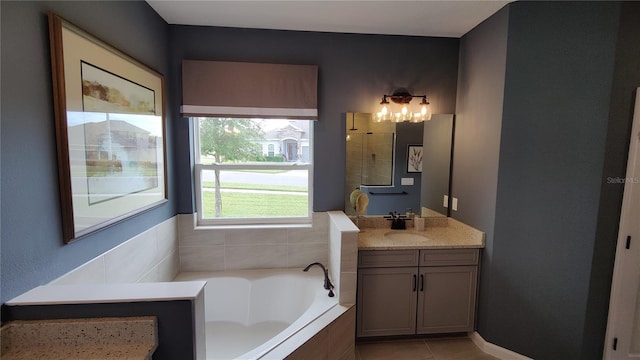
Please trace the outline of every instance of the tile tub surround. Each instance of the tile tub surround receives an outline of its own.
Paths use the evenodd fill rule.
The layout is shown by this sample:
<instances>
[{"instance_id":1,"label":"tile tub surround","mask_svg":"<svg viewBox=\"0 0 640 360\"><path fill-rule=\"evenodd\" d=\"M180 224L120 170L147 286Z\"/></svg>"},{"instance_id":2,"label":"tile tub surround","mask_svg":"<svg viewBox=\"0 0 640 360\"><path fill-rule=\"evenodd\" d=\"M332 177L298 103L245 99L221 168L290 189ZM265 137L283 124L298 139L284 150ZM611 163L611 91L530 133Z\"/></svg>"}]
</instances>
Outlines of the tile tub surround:
<instances>
[{"instance_id":1,"label":"tile tub surround","mask_svg":"<svg viewBox=\"0 0 640 360\"><path fill-rule=\"evenodd\" d=\"M327 313L317 319L309 326L305 328L287 340L287 342L265 355L265 359L307 360L312 359L351 360L355 359L355 306L347 306L337 305Z\"/></svg>"},{"instance_id":2,"label":"tile tub surround","mask_svg":"<svg viewBox=\"0 0 640 360\"><path fill-rule=\"evenodd\" d=\"M359 230L342 211L314 212L312 225L304 227L298 226L292 227L219 229L195 227L194 214L178 214L180 266L181 272L281 268L303 268L312 262L321 262L329 268L330 277L336 288L335 292L341 305L350 305L355 303L357 256L357 238Z\"/></svg>"},{"instance_id":3,"label":"tile tub surround","mask_svg":"<svg viewBox=\"0 0 640 360\"><path fill-rule=\"evenodd\" d=\"M358 238L358 246L360 250L379 250L402 249L440 249L463 248L483 248L485 245L485 233L451 218L445 218L446 222L437 219L425 218L425 230L418 232L407 226L407 230L392 230L388 227L384 228L379 227L361 228ZM397 233L422 235L412 239L402 240L394 239L384 236L392 232Z\"/></svg>"},{"instance_id":4,"label":"tile tub surround","mask_svg":"<svg viewBox=\"0 0 640 360\"><path fill-rule=\"evenodd\" d=\"M193 214L179 215L156 226L55 280L51 284L59 285L74 284L100 284L120 282L136 282L171 281L181 271L213 271L261 268L303 267L317 260L328 265L341 307L341 312L328 314L325 320L329 324L355 303L358 230L342 211L313 213L313 222L311 226L298 226L286 228L245 229L198 229L194 227ZM304 333L302 343L315 337L314 333ZM129 267L131 271L119 271L118 267ZM142 264L129 264L125 262L136 262L139 256ZM355 329L355 319L349 327ZM197 332L197 338L205 332Z\"/></svg>"},{"instance_id":5,"label":"tile tub surround","mask_svg":"<svg viewBox=\"0 0 640 360\"><path fill-rule=\"evenodd\" d=\"M171 281L178 274L179 268L177 217L173 217L139 234L49 283L53 285L76 284L97 284L120 283L153 282Z\"/></svg>"},{"instance_id":6,"label":"tile tub surround","mask_svg":"<svg viewBox=\"0 0 640 360\"><path fill-rule=\"evenodd\" d=\"M158 344L157 321L155 317L146 317L43 320L13 321L2 327L2 358L8 360L28 360L41 358L52 359L87 359L91 358L110 359L150 359Z\"/></svg>"},{"instance_id":7,"label":"tile tub surround","mask_svg":"<svg viewBox=\"0 0 640 360\"><path fill-rule=\"evenodd\" d=\"M329 220L326 212L313 213L311 226L272 227L256 228L247 227L232 228L196 227L194 220L195 214L178 214L180 272L203 271L219 271L249 269L304 267L310 263L318 261L326 264L328 260L328 238Z\"/></svg>"},{"instance_id":8,"label":"tile tub surround","mask_svg":"<svg viewBox=\"0 0 640 360\"><path fill-rule=\"evenodd\" d=\"M356 300L357 276L358 238L359 230L342 211L328 211L329 221L329 258L328 265L331 278L336 288L339 299L339 303L346 306L355 304Z\"/></svg>"},{"instance_id":9,"label":"tile tub surround","mask_svg":"<svg viewBox=\"0 0 640 360\"><path fill-rule=\"evenodd\" d=\"M312 262L319 261L325 264L329 263L329 219L326 212L313 213L313 223L309 226L299 226L287 228L273 228L255 229L249 228L227 229L194 228L194 214L180 214L134 237L49 283L52 284L87 284L171 281L180 271L217 271L264 268L303 267Z\"/></svg>"}]
</instances>

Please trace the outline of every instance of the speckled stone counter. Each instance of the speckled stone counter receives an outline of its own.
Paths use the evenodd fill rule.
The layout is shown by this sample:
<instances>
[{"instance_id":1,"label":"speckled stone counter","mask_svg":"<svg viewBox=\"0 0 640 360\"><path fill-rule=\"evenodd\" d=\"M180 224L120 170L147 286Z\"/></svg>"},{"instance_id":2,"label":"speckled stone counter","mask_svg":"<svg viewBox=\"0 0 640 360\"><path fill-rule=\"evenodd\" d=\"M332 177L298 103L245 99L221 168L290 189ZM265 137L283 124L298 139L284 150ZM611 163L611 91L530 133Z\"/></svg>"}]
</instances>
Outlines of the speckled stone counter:
<instances>
[{"instance_id":1,"label":"speckled stone counter","mask_svg":"<svg viewBox=\"0 0 640 360\"><path fill-rule=\"evenodd\" d=\"M157 322L155 317L106 318L13 321L2 327L1 335L2 347L1 356L2 360L69 359L82 359L121 360L150 359L158 344L157 329Z\"/></svg>"},{"instance_id":2,"label":"speckled stone counter","mask_svg":"<svg viewBox=\"0 0 640 360\"><path fill-rule=\"evenodd\" d=\"M425 231L416 231L413 227L413 221L407 221L407 230L391 230L388 221L370 218L358 220L360 230L358 244L359 250L383 250L406 249L443 249L466 248L485 248L485 233L451 218L425 218Z\"/></svg>"}]
</instances>

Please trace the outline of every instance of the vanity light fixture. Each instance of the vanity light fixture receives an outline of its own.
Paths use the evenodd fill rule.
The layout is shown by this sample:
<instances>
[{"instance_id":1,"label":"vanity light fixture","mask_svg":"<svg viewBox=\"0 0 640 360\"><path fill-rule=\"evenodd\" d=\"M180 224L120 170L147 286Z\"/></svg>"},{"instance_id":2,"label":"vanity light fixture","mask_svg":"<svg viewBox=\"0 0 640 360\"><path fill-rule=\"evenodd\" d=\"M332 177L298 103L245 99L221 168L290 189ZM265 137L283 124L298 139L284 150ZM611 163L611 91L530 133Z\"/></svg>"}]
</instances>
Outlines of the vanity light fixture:
<instances>
[{"instance_id":1,"label":"vanity light fixture","mask_svg":"<svg viewBox=\"0 0 640 360\"><path fill-rule=\"evenodd\" d=\"M432 119L431 118L431 111L429 102L426 95L412 95L407 89L401 88L395 90L392 95L383 95L380 110L375 117L378 122L385 121L402 122L406 121L413 122L420 122ZM421 98L419 105L418 103L419 108L411 107L411 102L413 98Z\"/></svg>"}]
</instances>

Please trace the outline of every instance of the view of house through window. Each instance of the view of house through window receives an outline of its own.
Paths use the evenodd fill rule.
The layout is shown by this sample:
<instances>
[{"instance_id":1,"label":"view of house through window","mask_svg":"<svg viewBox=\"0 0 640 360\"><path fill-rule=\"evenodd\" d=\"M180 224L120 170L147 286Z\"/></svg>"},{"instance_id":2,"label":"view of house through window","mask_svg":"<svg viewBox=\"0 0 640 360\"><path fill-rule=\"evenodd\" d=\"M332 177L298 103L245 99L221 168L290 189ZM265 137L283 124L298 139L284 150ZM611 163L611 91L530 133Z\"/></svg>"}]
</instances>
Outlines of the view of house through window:
<instances>
[{"instance_id":1,"label":"view of house through window","mask_svg":"<svg viewBox=\"0 0 640 360\"><path fill-rule=\"evenodd\" d=\"M310 219L311 210L310 187L312 176L312 120L285 120L199 117L194 119L196 138L196 185L197 205L199 222L206 224L264 223L279 222L300 222Z\"/></svg>"}]
</instances>

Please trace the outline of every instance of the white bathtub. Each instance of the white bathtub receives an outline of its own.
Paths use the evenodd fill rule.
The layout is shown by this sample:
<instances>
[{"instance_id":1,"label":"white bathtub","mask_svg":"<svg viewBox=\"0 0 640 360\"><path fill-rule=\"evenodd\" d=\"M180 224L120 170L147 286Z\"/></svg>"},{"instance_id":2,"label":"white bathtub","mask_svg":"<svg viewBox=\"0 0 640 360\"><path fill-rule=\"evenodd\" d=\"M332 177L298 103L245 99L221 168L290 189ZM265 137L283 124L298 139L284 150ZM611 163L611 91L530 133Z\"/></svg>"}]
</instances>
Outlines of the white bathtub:
<instances>
[{"instance_id":1,"label":"white bathtub","mask_svg":"<svg viewBox=\"0 0 640 360\"><path fill-rule=\"evenodd\" d=\"M229 272L186 272L178 275L174 281L206 280L205 289L206 354L208 359L259 359L318 318L337 304L337 297L328 297L328 291L323 288L324 281L322 271L318 268L312 268L306 273L299 269L246 270Z\"/></svg>"}]
</instances>

